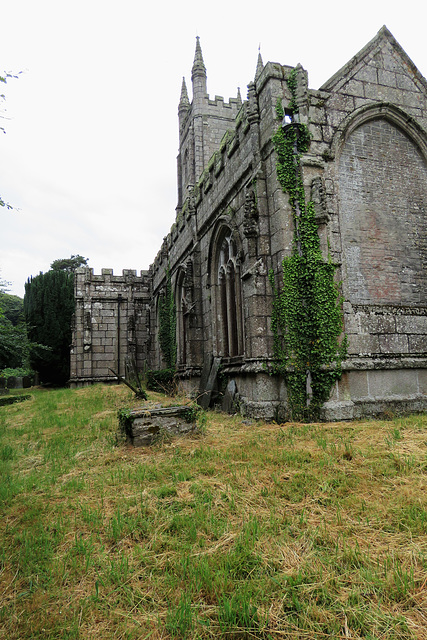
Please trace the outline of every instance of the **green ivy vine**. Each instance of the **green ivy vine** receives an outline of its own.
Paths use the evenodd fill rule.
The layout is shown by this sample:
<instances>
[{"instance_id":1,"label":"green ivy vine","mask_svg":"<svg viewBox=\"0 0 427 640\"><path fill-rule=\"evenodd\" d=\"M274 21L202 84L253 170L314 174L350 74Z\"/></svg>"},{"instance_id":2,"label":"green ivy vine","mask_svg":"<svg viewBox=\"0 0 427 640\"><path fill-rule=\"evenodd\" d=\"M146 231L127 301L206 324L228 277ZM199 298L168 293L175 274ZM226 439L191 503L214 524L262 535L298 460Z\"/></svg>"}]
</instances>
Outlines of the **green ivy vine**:
<instances>
[{"instance_id":1,"label":"green ivy vine","mask_svg":"<svg viewBox=\"0 0 427 640\"><path fill-rule=\"evenodd\" d=\"M176 307L173 292L171 277L170 266L166 270L166 280L164 290L159 300L159 344L167 369L174 369L176 364L177 345L176 338Z\"/></svg>"},{"instance_id":2,"label":"green ivy vine","mask_svg":"<svg viewBox=\"0 0 427 640\"><path fill-rule=\"evenodd\" d=\"M277 177L284 192L288 193L294 219L294 238L291 256L283 258L282 267L282 281L280 289L276 286L274 274L271 269L269 276L273 291L272 329L274 337L274 372L284 376L288 392L289 418L296 420L310 420L318 418L323 404L329 397L333 385L341 376L341 364L347 353L347 340L342 335L343 328L342 301L335 279L336 267L329 254L327 261L322 256L313 202L306 202L304 187L300 167L301 156L308 150L310 139L308 128L297 122L298 107L296 102L297 74L295 68L291 73L287 82L291 93L289 107L292 123L286 130L281 126L273 137L273 142L277 155ZM278 102L277 115L282 119L284 114L282 105Z\"/></svg>"}]
</instances>

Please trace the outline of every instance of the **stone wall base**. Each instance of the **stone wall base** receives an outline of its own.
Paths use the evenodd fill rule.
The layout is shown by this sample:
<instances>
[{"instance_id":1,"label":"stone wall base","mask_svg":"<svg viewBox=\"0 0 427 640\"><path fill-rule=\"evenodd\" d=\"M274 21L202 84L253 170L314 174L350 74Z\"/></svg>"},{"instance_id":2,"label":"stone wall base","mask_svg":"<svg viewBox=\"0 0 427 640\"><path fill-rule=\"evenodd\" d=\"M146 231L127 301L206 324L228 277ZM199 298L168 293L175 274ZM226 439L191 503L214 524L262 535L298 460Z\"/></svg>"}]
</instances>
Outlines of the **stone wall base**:
<instances>
[{"instance_id":1,"label":"stone wall base","mask_svg":"<svg viewBox=\"0 0 427 640\"><path fill-rule=\"evenodd\" d=\"M387 416L398 414L420 413L427 410L427 368L410 368L380 369L374 368L345 371L333 391L330 400L324 404L321 415L322 420L331 421Z\"/></svg>"},{"instance_id":2,"label":"stone wall base","mask_svg":"<svg viewBox=\"0 0 427 640\"><path fill-rule=\"evenodd\" d=\"M99 376L94 377L76 377L69 380L68 383L69 388L77 388L94 385L95 384L118 384L118 379L114 376L104 376L106 377Z\"/></svg>"},{"instance_id":3,"label":"stone wall base","mask_svg":"<svg viewBox=\"0 0 427 640\"><path fill-rule=\"evenodd\" d=\"M414 413L427 411L427 369L422 367L414 368L405 367L390 369L363 368L360 361L361 368L345 371L341 379L334 387L329 401L324 404L321 413L321 421L336 421ZM282 422L286 421L287 403L286 387L282 379L259 371L255 373L238 372L238 367L235 371L223 372L223 379L219 381L212 398L211 406L215 406L228 413L239 413L245 417ZM193 395L197 393L194 386L198 381L194 378L192 389Z\"/></svg>"}]
</instances>

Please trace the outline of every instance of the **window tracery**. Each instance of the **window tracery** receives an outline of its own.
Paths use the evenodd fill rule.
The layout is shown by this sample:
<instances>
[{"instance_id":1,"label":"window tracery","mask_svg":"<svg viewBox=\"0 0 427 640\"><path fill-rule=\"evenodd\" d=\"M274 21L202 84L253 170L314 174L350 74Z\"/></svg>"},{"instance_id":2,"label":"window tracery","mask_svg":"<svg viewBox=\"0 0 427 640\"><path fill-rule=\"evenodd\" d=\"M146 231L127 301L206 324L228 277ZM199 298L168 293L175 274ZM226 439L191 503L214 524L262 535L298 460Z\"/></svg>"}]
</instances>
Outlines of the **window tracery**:
<instances>
[{"instance_id":1,"label":"window tracery","mask_svg":"<svg viewBox=\"0 0 427 640\"><path fill-rule=\"evenodd\" d=\"M218 355L225 357L233 357L244 354L243 333L242 294L241 288L240 263L239 254L235 240L230 229L226 229L222 235L218 247L216 269L217 292L216 299L216 316L218 320L217 331L217 347Z\"/></svg>"}]
</instances>

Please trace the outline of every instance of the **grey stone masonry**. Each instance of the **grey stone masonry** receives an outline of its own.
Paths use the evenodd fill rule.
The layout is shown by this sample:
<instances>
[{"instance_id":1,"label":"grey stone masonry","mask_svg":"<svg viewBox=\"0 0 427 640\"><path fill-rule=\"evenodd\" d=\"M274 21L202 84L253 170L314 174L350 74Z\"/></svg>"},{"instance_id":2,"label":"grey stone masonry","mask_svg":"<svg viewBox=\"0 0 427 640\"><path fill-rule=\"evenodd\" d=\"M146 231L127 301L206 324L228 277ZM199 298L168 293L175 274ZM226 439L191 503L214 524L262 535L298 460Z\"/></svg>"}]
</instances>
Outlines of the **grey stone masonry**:
<instances>
[{"instance_id":1,"label":"grey stone masonry","mask_svg":"<svg viewBox=\"0 0 427 640\"><path fill-rule=\"evenodd\" d=\"M70 385L75 386L97 382L111 382L117 380L117 375L124 376L126 360L133 357L140 368L146 360L149 347L149 332L147 324L147 306L150 300L150 281L148 272L142 272L139 277L133 270L124 270L121 276L114 276L112 269L103 269L101 275L94 275L93 269L81 267L77 270L75 276L75 297L76 307L73 324L73 342L71 348L71 364Z\"/></svg>"},{"instance_id":2,"label":"grey stone masonry","mask_svg":"<svg viewBox=\"0 0 427 640\"><path fill-rule=\"evenodd\" d=\"M291 253L294 234L294 222L291 207L276 178L277 157L271 140L280 125L276 110L278 102L288 112L291 96L286 82L293 68L258 58L254 79L248 83L247 99L208 97L207 74L198 38L192 71L192 101L184 78L179 103L178 201L175 220L148 272L115 276L107 269L98 277L89 270L80 271L76 278L76 312L72 353L71 384L114 379L111 369L123 369L125 357L133 353L140 364L146 359L152 369L165 367L159 344L159 304L170 269L177 311L177 374L186 392L247 415L278 419L287 413L287 391L283 380L265 373L273 358L272 299L269 272L280 282L283 258ZM314 204L322 250L337 264L343 302L343 319L349 347L344 373L323 409L324 419L344 419L394 410L425 410L427 404L427 82L385 26L377 35L320 89L309 89L308 74L299 64L296 69L299 120L309 128L311 142L300 162L306 194Z\"/></svg>"}]
</instances>

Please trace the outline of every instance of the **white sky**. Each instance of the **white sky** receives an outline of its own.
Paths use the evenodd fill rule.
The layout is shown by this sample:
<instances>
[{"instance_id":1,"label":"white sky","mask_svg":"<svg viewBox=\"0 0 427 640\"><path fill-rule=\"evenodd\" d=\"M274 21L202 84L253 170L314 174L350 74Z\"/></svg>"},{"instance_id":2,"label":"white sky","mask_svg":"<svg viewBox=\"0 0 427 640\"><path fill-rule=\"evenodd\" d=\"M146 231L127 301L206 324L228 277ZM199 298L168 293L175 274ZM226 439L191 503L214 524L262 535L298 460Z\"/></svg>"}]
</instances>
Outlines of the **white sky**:
<instances>
[{"instance_id":1,"label":"white sky","mask_svg":"<svg viewBox=\"0 0 427 640\"><path fill-rule=\"evenodd\" d=\"M302 64L309 72L309 87L317 89L386 25L425 77L427 70L424 1L360 0L353 4L334 0L291 2L267 0L250 3L216 0L211 2L171 0L155 4L142 0L0 0L0 72L22 72L18 79L0 87L6 96L4 118L0 123L8 132L0 137L0 196L18 209L12 212L0 207L0 279L11 282L10 292L23 296L26 278L48 270L53 260L79 254L89 258L89 265L99 274L102 267L113 268L116 275L124 269L148 269L175 219L178 136L177 109L183 75L191 98L191 69L194 56L196 35L200 36L210 96L235 97L240 86L243 100L255 72L259 44L263 60L290 65Z\"/></svg>"}]
</instances>

